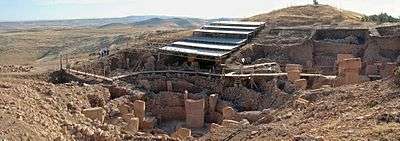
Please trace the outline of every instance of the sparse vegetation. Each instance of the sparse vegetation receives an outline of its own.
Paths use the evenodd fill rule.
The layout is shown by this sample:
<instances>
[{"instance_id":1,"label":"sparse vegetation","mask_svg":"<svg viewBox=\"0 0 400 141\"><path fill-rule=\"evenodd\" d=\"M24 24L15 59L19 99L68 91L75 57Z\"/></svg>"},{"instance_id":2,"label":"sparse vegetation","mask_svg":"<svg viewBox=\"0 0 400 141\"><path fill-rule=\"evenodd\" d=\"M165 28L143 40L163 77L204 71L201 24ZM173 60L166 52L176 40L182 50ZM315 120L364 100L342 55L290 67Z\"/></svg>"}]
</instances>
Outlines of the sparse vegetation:
<instances>
[{"instance_id":1,"label":"sparse vegetation","mask_svg":"<svg viewBox=\"0 0 400 141\"><path fill-rule=\"evenodd\" d=\"M386 13L382 13L378 15L374 15L366 16L368 15L363 16L361 20L364 22L373 22L381 24L382 23L389 23L400 22L400 17L398 18L396 18Z\"/></svg>"},{"instance_id":2,"label":"sparse vegetation","mask_svg":"<svg viewBox=\"0 0 400 141\"><path fill-rule=\"evenodd\" d=\"M313 4L315 5L319 5L319 2L317 0L313 0Z\"/></svg>"}]
</instances>

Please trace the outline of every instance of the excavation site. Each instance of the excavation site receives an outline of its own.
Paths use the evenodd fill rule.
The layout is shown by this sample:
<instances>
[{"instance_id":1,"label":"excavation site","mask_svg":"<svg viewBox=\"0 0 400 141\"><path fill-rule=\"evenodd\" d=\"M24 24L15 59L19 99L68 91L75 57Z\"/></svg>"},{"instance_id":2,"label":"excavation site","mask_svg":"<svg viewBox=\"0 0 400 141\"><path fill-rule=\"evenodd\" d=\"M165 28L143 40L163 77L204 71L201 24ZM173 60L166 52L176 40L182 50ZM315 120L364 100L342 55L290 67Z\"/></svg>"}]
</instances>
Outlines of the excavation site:
<instances>
[{"instance_id":1,"label":"excavation site","mask_svg":"<svg viewBox=\"0 0 400 141\"><path fill-rule=\"evenodd\" d=\"M327 5L317 4L315 0L313 5L294 6L242 19L223 19L213 20L169 18L152 18L132 24L118 23L103 24L112 19L104 19L101 26L69 26L58 27L63 21L44 23L20 23L19 28L11 29L11 23L0 23L0 140L109 141L141 140L176 141L196 140L203 141L252 140L283 140L306 141L341 140L400 140L400 133L400 44L400 22L381 23L365 20L367 16ZM25 29L24 24L37 27ZM77 20L74 24L81 22L91 22Z\"/></svg>"}]
</instances>

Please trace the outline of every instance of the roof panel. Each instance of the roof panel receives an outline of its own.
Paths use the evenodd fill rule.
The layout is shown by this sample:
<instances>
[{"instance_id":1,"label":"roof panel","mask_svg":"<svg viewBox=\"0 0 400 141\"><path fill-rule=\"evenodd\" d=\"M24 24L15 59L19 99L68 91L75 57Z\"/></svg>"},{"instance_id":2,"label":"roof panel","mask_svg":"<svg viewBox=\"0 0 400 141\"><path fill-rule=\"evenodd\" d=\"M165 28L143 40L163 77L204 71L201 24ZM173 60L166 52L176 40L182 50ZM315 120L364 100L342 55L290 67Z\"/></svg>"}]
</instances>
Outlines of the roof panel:
<instances>
[{"instance_id":1,"label":"roof panel","mask_svg":"<svg viewBox=\"0 0 400 141\"><path fill-rule=\"evenodd\" d=\"M201 29L198 29L194 30L194 32L198 32L209 33L214 33L229 34L234 34L243 35L247 35L253 33L253 31L236 31L220 30L211 30Z\"/></svg>"},{"instance_id":2,"label":"roof panel","mask_svg":"<svg viewBox=\"0 0 400 141\"><path fill-rule=\"evenodd\" d=\"M185 39L186 41L201 42L217 43L224 44L234 44L239 45L244 43L248 40L246 39L229 38L225 38L209 37L200 37L192 36L194 37L190 37Z\"/></svg>"},{"instance_id":3,"label":"roof panel","mask_svg":"<svg viewBox=\"0 0 400 141\"><path fill-rule=\"evenodd\" d=\"M217 50L203 49L192 48L182 47L168 46L164 46L166 47L162 47L161 50L176 52L183 53L199 55L215 57L221 57L231 52L229 51L221 51Z\"/></svg>"},{"instance_id":4,"label":"roof panel","mask_svg":"<svg viewBox=\"0 0 400 141\"><path fill-rule=\"evenodd\" d=\"M255 22L239 21L219 21L211 23L211 25L230 25L245 26L261 26L265 24L265 22Z\"/></svg>"},{"instance_id":5,"label":"roof panel","mask_svg":"<svg viewBox=\"0 0 400 141\"><path fill-rule=\"evenodd\" d=\"M178 46L192 47L197 48L213 49L218 50L228 50L226 51L232 50L239 47L239 45L225 45L211 44L197 43L193 42L177 41L179 42L174 42L173 45Z\"/></svg>"},{"instance_id":6,"label":"roof panel","mask_svg":"<svg viewBox=\"0 0 400 141\"><path fill-rule=\"evenodd\" d=\"M258 29L260 27L251 27L235 26L226 26L210 25L206 25L201 28L206 29L215 29L213 30L217 29L230 30L239 30L244 31L242 30L249 31L253 31Z\"/></svg>"}]
</instances>

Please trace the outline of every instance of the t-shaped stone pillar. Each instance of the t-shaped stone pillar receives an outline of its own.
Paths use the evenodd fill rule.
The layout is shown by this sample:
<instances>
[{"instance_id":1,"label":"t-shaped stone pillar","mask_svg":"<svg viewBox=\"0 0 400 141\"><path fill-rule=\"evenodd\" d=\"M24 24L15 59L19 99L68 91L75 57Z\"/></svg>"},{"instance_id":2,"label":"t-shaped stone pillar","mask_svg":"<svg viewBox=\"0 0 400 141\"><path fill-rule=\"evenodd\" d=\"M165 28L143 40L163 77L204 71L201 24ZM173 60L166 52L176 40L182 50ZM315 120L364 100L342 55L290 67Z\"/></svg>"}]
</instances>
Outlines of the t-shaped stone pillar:
<instances>
[{"instance_id":1,"label":"t-shaped stone pillar","mask_svg":"<svg viewBox=\"0 0 400 141\"><path fill-rule=\"evenodd\" d=\"M350 59L345 59L339 62L338 67L339 65L339 77L342 78L343 82L343 84L352 84L360 82L360 77L359 75L361 67L361 59L359 58L348 58Z\"/></svg>"},{"instance_id":2,"label":"t-shaped stone pillar","mask_svg":"<svg viewBox=\"0 0 400 141\"><path fill-rule=\"evenodd\" d=\"M285 69L287 73L287 77L290 82L295 83L295 81L301 78L300 75L302 70L302 66L298 64L287 64Z\"/></svg>"},{"instance_id":3,"label":"t-shaped stone pillar","mask_svg":"<svg viewBox=\"0 0 400 141\"><path fill-rule=\"evenodd\" d=\"M139 124L142 125L143 123L143 122L145 115L145 102L140 100L136 100L135 102L134 100L134 112L135 110L134 114L136 118L137 117L139 120Z\"/></svg>"},{"instance_id":4,"label":"t-shaped stone pillar","mask_svg":"<svg viewBox=\"0 0 400 141\"><path fill-rule=\"evenodd\" d=\"M126 131L137 132L139 129L139 119L135 117L134 118L133 116L125 120L127 124L126 128L125 126L126 130L125 128Z\"/></svg>"},{"instance_id":5,"label":"t-shaped stone pillar","mask_svg":"<svg viewBox=\"0 0 400 141\"><path fill-rule=\"evenodd\" d=\"M342 62L347 59L349 59L354 58L352 54L337 54L336 64L338 68L338 74L342 74L344 70L342 69L344 69L343 64Z\"/></svg>"},{"instance_id":6,"label":"t-shaped stone pillar","mask_svg":"<svg viewBox=\"0 0 400 141\"><path fill-rule=\"evenodd\" d=\"M171 81L166 81L166 83L167 91L172 92L173 90L173 86Z\"/></svg>"},{"instance_id":7,"label":"t-shaped stone pillar","mask_svg":"<svg viewBox=\"0 0 400 141\"><path fill-rule=\"evenodd\" d=\"M195 100L187 99L185 102L186 121L186 123L187 127L192 128L202 128L204 124L204 113L205 103L204 99L199 100Z\"/></svg>"},{"instance_id":8,"label":"t-shaped stone pillar","mask_svg":"<svg viewBox=\"0 0 400 141\"><path fill-rule=\"evenodd\" d=\"M218 95L217 94L213 94L209 96L209 112L211 113L215 112L215 110L217 103L218 99Z\"/></svg>"}]
</instances>

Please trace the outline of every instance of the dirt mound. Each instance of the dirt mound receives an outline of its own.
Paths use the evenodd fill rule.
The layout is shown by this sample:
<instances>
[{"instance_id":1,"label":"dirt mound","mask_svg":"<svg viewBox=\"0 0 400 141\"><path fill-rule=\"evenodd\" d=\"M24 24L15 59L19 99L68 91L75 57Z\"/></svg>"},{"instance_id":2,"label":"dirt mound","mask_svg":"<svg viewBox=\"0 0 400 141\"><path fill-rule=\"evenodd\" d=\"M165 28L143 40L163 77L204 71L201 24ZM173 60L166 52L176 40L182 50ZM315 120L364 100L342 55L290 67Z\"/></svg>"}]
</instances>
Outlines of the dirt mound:
<instances>
[{"instance_id":1,"label":"dirt mound","mask_svg":"<svg viewBox=\"0 0 400 141\"><path fill-rule=\"evenodd\" d=\"M327 5L307 5L303 6L295 6L273 11L269 13L257 15L246 19L252 21L264 21L271 25L288 26L310 25L319 24L325 25L328 24L360 24L361 20L362 14L357 13L349 11L338 9L334 7Z\"/></svg>"},{"instance_id":2,"label":"dirt mound","mask_svg":"<svg viewBox=\"0 0 400 141\"><path fill-rule=\"evenodd\" d=\"M0 100L0 116L1 121L0 128L0 137L12 140L43 140L50 139L50 140L65 136L62 129L62 125L69 123L84 123L87 119L82 115L77 113L76 111L82 108L90 107L90 103L88 99L88 95L98 95L107 94L109 91L99 86L83 87L76 86L56 85L46 82L23 79L3 78L0 81L0 96L2 97Z\"/></svg>"},{"instance_id":3,"label":"dirt mound","mask_svg":"<svg viewBox=\"0 0 400 141\"><path fill-rule=\"evenodd\" d=\"M302 140L316 140L320 139L331 140L362 140L366 139L377 140L384 139L391 140L395 140L399 139L400 125L399 119L400 95L400 89L392 86L392 81L378 81L365 83L358 85L352 85L335 88L327 88L316 90L306 91L295 100L284 107L275 111L275 121L269 124L256 126L248 126L232 139L234 140Z\"/></svg>"}]
</instances>

